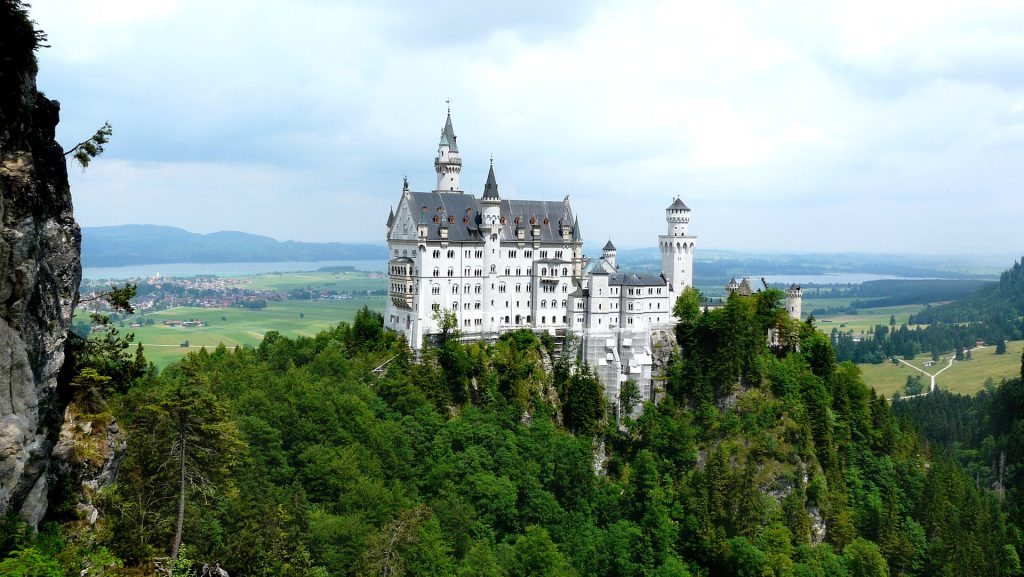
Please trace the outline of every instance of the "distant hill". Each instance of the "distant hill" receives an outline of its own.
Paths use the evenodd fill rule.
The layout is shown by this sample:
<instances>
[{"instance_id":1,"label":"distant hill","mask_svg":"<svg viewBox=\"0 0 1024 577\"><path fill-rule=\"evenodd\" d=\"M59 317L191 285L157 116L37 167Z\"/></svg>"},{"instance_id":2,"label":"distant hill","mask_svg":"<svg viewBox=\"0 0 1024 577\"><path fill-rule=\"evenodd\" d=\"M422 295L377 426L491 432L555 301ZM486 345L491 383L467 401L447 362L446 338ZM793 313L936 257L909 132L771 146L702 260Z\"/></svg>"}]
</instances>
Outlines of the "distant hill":
<instances>
[{"instance_id":1,"label":"distant hill","mask_svg":"<svg viewBox=\"0 0 1024 577\"><path fill-rule=\"evenodd\" d=\"M175 227L151 225L121 225L102 227L83 227L82 262L84 266L118 266L188 262L201 263L230 262L254 262L386 259L386 247L382 244L315 243L289 241L278 241L270 237L234 231L199 234Z\"/></svg>"},{"instance_id":2,"label":"distant hill","mask_svg":"<svg viewBox=\"0 0 1024 577\"><path fill-rule=\"evenodd\" d=\"M939 323L971 323L982 322L1000 328L1002 334L1012 339L1024 338L1024 262L1024 257L1001 274L999 282L981 288L975 293L961 300L939 307L932 307L912 316L910 322L926 324Z\"/></svg>"}]
</instances>

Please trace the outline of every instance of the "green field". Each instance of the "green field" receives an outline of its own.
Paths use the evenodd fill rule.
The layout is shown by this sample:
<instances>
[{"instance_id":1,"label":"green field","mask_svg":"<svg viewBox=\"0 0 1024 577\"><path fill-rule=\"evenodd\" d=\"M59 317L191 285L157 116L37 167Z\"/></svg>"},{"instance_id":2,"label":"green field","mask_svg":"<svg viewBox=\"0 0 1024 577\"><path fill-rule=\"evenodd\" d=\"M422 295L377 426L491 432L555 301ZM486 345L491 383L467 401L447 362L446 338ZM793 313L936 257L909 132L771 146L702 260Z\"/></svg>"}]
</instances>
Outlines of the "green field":
<instances>
[{"instance_id":1,"label":"green field","mask_svg":"<svg viewBox=\"0 0 1024 577\"><path fill-rule=\"evenodd\" d=\"M382 312L385 306L385 297L362 297L343 300L307 301L272 301L263 310L198 308L181 307L150 313L145 316L153 319L155 324L135 328L125 327L122 332L135 332L137 343L143 343L147 359L161 368L179 359L187 352L204 347L213 348L222 343L229 347L258 345L267 331L275 330L285 336L312 336L343 321L351 322L356 312L365 305ZM169 327L162 324L164 320L181 320L198 319L208 323L203 327ZM179 346L186 340L190 343L188 348Z\"/></svg>"},{"instance_id":2,"label":"green field","mask_svg":"<svg viewBox=\"0 0 1024 577\"><path fill-rule=\"evenodd\" d=\"M845 332L852 329L856 335L862 332L871 333L875 325L881 324L888 327L891 316L895 316L897 326L907 323L910 315L919 312L924 309L924 305L917 304L901 305L860 309L856 315L826 315L816 319L816 327L823 332L830 333L833 327ZM910 328L914 328L918 325L911 325ZM804 310L808 310L805 304ZM822 303L829 301L818 301Z\"/></svg>"},{"instance_id":3,"label":"green field","mask_svg":"<svg viewBox=\"0 0 1024 577\"><path fill-rule=\"evenodd\" d=\"M297 289L347 291L351 292L387 289L387 280L384 276L372 277L363 272L289 272L287 273L271 273L251 276L233 277L243 282L243 288L258 290L289 291Z\"/></svg>"},{"instance_id":4,"label":"green field","mask_svg":"<svg viewBox=\"0 0 1024 577\"><path fill-rule=\"evenodd\" d=\"M1003 379L1020 375L1021 367L1021 355L1024 350L1024 341L1012 341L1007 343L1007 353L1003 355L994 355L995 347L989 346L972 351L972 360L955 362L952 366L939 374L936 380L937 387L963 394L972 394L982 389L986 378L991 377L998 383ZM901 394L908 375L921 375L926 387L931 383L929 377L901 363L897 366L888 361L877 365L867 364L858 365L861 369L865 383L888 398L898 390ZM919 355L910 363L932 374L947 365L948 354L933 367L924 367L923 364L931 358L927 355Z\"/></svg>"}]
</instances>

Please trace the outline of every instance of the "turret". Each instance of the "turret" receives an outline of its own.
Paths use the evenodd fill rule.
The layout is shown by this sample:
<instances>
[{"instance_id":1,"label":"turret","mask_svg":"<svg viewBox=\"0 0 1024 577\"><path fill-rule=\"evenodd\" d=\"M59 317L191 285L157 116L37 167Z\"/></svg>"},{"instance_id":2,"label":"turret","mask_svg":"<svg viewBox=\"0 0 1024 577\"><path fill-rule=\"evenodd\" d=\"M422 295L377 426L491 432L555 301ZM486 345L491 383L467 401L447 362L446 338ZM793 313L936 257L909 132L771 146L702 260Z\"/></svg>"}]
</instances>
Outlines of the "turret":
<instances>
[{"instance_id":1,"label":"turret","mask_svg":"<svg viewBox=\"0 0 1024 577\"><path fill-rule=\"evenodd\" d=\"M690 210L677 196L670 206L666 208L666 214L667 234L659 236L659 246L662 258L662 272L669 283L670 290L678 295L684 288L692 285L692 275L693 253L696 237L688 235L687 229L690 221Z\"/></svg>"},{"instance_id":2,"label":"turret","mask_svg":"<svg viewBox=\"0 0 1024 577\"><path fill-rule=\"evenodd\" d=\"M603 246L602 253L602 258L606 261L613 267L617 269L616 259L617 251L610 238L604 247Z\"/></svg>"},{"instance_id":3,"label":"turret","mask_svg":"<svg viewBox=\"0 0 1024 577\"><path fill-rule=\"evenodd\" d=\"M802 293L800 285L796 284L792 284L786 291L786 306L787 314L793 319L797 321L801 321L802 311Z\"/></svg>"},{"instance_id":4,"label":"turret","mask_svg":"<svg viewBox=\"0 0 1024 577\"><path fill-rule=\"evenodd\" d=\"M462 192L459 179L462 163L457 144L457 138L454 133L449 109L445 125L442 130L437 155L435 159L435 169L437 176L437 186L436 191L443 192Z\"/></svg>"},{"instance_id":5,"label":"turret","mask_svg":"<svg viewBox=\"0 0 1024 577\"><path fill-rule=\"evenodd\" d=\"M491 304L494 302L495 296L494 288L498 280L498 270L500 247L500 233L501 229L500 214L501 200L494 171L492 158L480 202L482 214L481 219L481 231L483 235L485 244L483 253L484 259L484 265L483 269L488 276L488 281L483 283L483 300L485 307L483 317L483 332L490 333L499 330L500 323Z\"/></svg>"},{"instance_id":6,"label":"turret","mask_svg":"<svg viewBox=\"0 0 1024 577\"><path fill-rule=\"evenodd\" d=\"M483 216L482 228L492 231L496 235L500 226L500 207L501 201L493 167L493 159L492 159L480 203L482 208Z\"/></svg>"}]
</instances>

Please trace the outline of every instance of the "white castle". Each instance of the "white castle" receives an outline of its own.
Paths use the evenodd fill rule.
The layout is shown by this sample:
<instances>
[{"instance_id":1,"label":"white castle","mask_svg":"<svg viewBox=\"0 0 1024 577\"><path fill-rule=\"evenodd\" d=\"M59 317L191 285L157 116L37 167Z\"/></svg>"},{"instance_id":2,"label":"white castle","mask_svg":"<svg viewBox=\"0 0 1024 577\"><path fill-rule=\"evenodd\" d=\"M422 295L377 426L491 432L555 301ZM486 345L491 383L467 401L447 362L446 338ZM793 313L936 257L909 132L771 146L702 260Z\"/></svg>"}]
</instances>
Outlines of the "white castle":
<instances>
[{"instance_id":1,"label":"white castle","mask_svg":"<svg viewBox=\"0 0 1024 577\"><path fill-rule=\"evenodd\" d=\"M575 334L583 360L598 372L609 400L616 401L622 382L635 380L645 401L653 396L654 335L666 333L671 339L672 308L681 291L692 284L692 267L696 238L687 232L692 211L677 197L666 210L666 232L658 237L661 256L661 274L622 271L616 263L616 248L609 239L600 258L592 261L583 258L581 228L566 196L563 201L514 200L501 198L492 161L481 198L464 193L459 182L462 164L449 110L434 163L438 183L432 192L413 192L406 180L397 206L387 219L389 294L384 327L404 334L412 350L423 348L429 335L440 332L438 312L451 311L465 340L493 340L503 333L523 328L558 335Z\"/></svg>"}]
</instances>

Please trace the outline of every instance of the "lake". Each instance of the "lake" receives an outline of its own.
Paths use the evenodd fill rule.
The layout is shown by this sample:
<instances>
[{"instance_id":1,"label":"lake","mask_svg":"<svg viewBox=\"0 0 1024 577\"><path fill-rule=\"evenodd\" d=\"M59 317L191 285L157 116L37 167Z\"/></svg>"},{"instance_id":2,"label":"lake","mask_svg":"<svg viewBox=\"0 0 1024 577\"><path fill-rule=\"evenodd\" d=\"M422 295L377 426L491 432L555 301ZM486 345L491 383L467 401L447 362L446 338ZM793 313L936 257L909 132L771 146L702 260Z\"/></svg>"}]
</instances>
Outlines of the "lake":
<instances>
[{"instance_id":1,"label":"lake","mask_svg":"<svg viewBox=\"0 0 1024 577\"><path fill-rule=\"evenodd\" d=\"M146 264L117 267L83 267L83 278L95 280L117 280L141 278L150 278L158 274L165 277L188 277L200 275L235 276L282 272L316 271L322 267L335 266L351 266L357 270L372 272L385 272L387 264L385 260L327 260L321 261L242 262L220 263L182 263Z\"/></svg>"}]
</instances>

